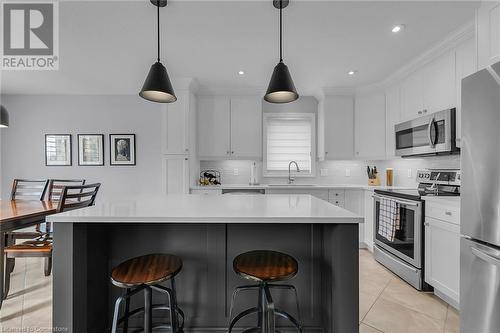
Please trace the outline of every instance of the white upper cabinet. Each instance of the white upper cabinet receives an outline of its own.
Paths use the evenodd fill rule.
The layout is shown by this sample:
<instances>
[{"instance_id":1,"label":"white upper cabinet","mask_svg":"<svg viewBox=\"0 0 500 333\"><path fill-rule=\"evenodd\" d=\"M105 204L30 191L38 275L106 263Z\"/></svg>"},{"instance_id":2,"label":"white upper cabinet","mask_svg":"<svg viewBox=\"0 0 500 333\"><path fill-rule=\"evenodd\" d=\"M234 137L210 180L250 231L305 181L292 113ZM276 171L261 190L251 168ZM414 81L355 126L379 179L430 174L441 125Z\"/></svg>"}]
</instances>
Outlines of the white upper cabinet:
<instances>
[{"instance_id":1,"label":"white upper cabinet","mask_svg":"<svg viewBox=\"0 0 500 333\"><path fill-rule=\"evenodd\" d=\"M200 159L245 158L261 158L262 118L262 101L260 97L254 96L231 97L223 96L203 96L198 99L198 139L199 155Z\"/></svg>"},{"instance_id":2,"label":"white upper cabinet","mask_svg":"<svg viewBox=\"0 0 500 333\"><path fill-rule=\"evenodd\" d=\"M324 102L324 143L325 159L333 160L336 159L352 159L354 156L354 98L350 96L326 96Z\"/></svg>"},{"instance_id":3,"label":"white upper cabinet","mask_svg":"<svg viewBox=\"0 0 500 333\"><path fill-rule=\"evenodd\" d=\"M401 121L401 104L400 91L401 93L400 85L396 85L386 90L386 158L395 158L395 125Z\"/></svg>"},{"instance_id":4,"label":"white upper cabinet","mask_svg":"<svg viewBox=\"0 0 500 333\"><path fill-rule=\"evenodd\" d=\"M424 113L431 113L455 107L456 105L455 90L455 51L446 54L426 65L423 70L423 105Z\"/></svg>"},{"instance_id":5,"label":"white upper cabinet","mask_svg":"<svg viewBox=\"0 0 500 333\"><path fill-rule=\"evenodd\" d=\"M404 79L401 84L401 121L411 120L423 115L455 107L456 105L456 70L455 51L450 51L417 70Z\"/></svg>"},{"instance_id":6,"label":"white upper cabinet","mask_svg":"<svg viewBox=\"0 0 500 333\"><path fill-rule=\"evenodd\" d=\"M162 132L163 140L163 153L168 155L175 154L189 154L193 148L195 143L194 130L196 123L193 121L195 116L194 97L189 91L183 91L177 94L178 100L174 103L168 104L163 112L163 128Z\"/></svg>"},{"instance_id":7,"label":"white upper cabinet","mask_svg":"<svg viewBox=\"0 0 500 333\"><path fill-rule=\"evenodd\" d=\"M262 154L262 99L259 97L246 97L232 97L230 101L230 119L231 125L230 129L231 133L230 137L231 139L231 156L244 158L245 157L260 157Z\"/></svg>"},{"instance_id":8,"label":"white upper cabinet","mask_svg":"<svg viewBox=\"0 0 500 333\"><path fill-rule=\"evenodd\" d=\"M461 142L461 83L462 79L474 73L477 69L477 65L474 39L473 38L459 46L456 51L456 111L457 109L456 128L457 131L456 136L456 145L460 148Z\"/></svg>"},{"instance_id":9,"label":"white upper cabinet","mask_svg":"<svg viewBox=\"0 0 500 333\"><path fill-rule=\"evenodd\" d=\"M423 114L424 107L423 96L423 73L421 70L417 70L404 79L401 84L401 120L404 121L413 119Z\"/></svg>"},{"instance_id":10,"label":"white upper cabinet","mask_svg":"<svg viewBox=\"0 0 500 333\"><path fill-rule=\"evenodd\" d=\"M228 97L214 96L203 96L198 99L198 140L199 154L200 158L210 158L229 157L230 153L230 101Z\"/></svg>"},{"instance_id":11,"label":"white upper cabinet","mask_svg":"<svg viewBox=\"0 0 500 333\"><path fill-rule=\"evenodd\" d=\"M500 1L482 1L481 6L477 11L476 24L477 42L477 46L478 68L480 69L500 61Z\"/></svg>"},{"instance_id":12,"label":"white upper cabinet","mask_svg":"<svg viewBox=\"0 0 500 333\"><path fill-rule=\"evenodd\" d=\"M356 97L355 106L355 157L366 159L384 159L386 152L386 122L385 115L386 111L385 98L385 94L379 93Z\"/></svg>"}]
</instances>

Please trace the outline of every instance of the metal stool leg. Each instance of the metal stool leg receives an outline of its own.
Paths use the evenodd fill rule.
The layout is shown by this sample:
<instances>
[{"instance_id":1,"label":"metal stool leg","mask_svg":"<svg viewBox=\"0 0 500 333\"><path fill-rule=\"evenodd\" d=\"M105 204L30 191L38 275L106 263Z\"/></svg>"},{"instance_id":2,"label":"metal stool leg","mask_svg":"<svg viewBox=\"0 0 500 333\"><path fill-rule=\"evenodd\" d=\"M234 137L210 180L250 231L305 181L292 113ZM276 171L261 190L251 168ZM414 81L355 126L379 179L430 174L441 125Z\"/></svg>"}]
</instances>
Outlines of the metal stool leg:
<instances>
[{"instance_id":1,"label":"metal stool leg","mask_svg":"<svg viewBox=\"0 0 500 333\"><path fill-rule=\"evenodd\" d=\"M172 333L177 333L178 329L177 307L176 291L175 286L175 282L174 278L171 278L171 286L170 307L170 311L171 319Z\"/></svg>"},{"instance_id":2,"label":"metal stool leg","mask_svg":"<svg viewBox=\"0 0 500 333\"><path fill-rule=\"evenodd\" d=\"M229 323L232 321L233 313L235 305L237 295L241 292L251 290L260 288L259 287L259 285L248 285L246 286L242 286L236 287L232 295L231 303L230 307L229 318Z\"/></svg>"},{"instance_id":3,"label":"metal stool leg","mask_svg":"<svg viewBox=\"0 0 500 333\"><path fill-rule=\"evenodd\" d=\"M301 330L302 328L302 323L301 319L299 302L297 289L292 285L275 284L271 284L267 286L271 289L277 289L292 290L294 294L295 298L296 305L297 319L296 321L299 325Z\"/></svg>"},{"instance_id":4,"label":"metal stool leg","mask_svg":"<svg viewBox=\"0 0 500 333\"><path fill-rule=\"evenodd\" d=\"M116 300L115 305L113 319L111 333L116 333L118 324L119 314L120 306L125 297L121 296Z\"/></svg>"},{"instance_id":5,"label":"metal stool leg","mask_svg":"<svg viewBox=\"0 0 500 333\"><path fill-rule=\"evenodd\" d=\"M144 290L144 332L147 333L152 333L152 291L150 287L146 287Z\"/></svg>"},{"instance_id":6,"label":"metal stool leg","mask_svg":"<svg viewBox=\"0 0 500 333\"><path fill-rule=\"evenodd\" d=\"M130 299L131 298L127 297L125 299L125 304L124 323L122 332L124 333L128 333L128 323L129 323L128 319L130 308ZM130 288L127 288L125 291L125 296L129 294L130 292Z\"/></svg>"},{"instance_id":7,"label":"metal stool leg","mask_svg":"<svg viewBox=\"0 0 500 333\"><path fill-rule=\"evenodd\" d=\"M262 328L262 333L275 333L275 308L273 300L269 289L266 283L263 286L264 290L261 302L262 302L263 311L264 315L264 322Z\"/></svg>"}]
</instances>

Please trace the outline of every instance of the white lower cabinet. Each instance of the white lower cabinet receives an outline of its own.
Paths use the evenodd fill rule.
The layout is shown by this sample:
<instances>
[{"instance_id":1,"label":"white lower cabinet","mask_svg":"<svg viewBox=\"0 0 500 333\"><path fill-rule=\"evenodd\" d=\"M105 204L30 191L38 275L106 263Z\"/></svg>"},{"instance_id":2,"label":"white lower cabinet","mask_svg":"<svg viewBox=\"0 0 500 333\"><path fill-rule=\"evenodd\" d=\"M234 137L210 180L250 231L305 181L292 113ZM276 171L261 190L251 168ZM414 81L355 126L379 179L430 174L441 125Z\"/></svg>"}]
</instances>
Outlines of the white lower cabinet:
<instances>
[{"instance_id":1,"label":"white lower cabinet","mask_svg":"<svg viewBox=\"0 0 500 333\"><path fill-rule=\"evenodd\" d=\"M357 214L360 216L364 216L365 207L364 200L365 200L364 195L364 190L356 189L346 189L344 199L344 207L345 209ZM359 224L359 242L362 247L364 244L364 227L365 229L364 223Z\"/></svg>"},{"instance_id":2,"label":"white lower cabinet","mask_svg":"<svg viewBox=\"0 0 500 333\"><path fill-rule=\"evenodd\" d=\"M374 206L373 194L374 194L372 190L365 190L364 193L364 242L368 249L373 253L373 249L374 227L374 209L373 204Z\"/></svg>"},{"instance_id":3,"label":"white lower cabinet","mask_svg":"<svg viewBox=\"0 0 500 333\"><path fill-rule=\"evenodd\" d=\"M328 191L328 201L333 204L337 206L342 207L344 208L345 204L345 195L346 191L342 189L332 189Z\"/></svg>"},{"instance_id":4,"label":"white lower cabinet","mask_svg":"<svg viewBox=\"0 0 500 333\"><path fill-rule=\"evenodd\" d=\"M460 225L455 221L451 222L428 216L425 216L425 281L429 284L434 287L434 293L458 309L459 301L459 287L460 265Z\"/></svg>"},{"instance_id":5,"label":"white lower cabinet","mask_svg":"<svg viewBox=\"0 0 500 333\"><path fill-rule=\"evenodd\" d=\"M189 194L190 177L189 168L189 158L184 155L170 155L168 156L164 156L163 161L163 192L168 195L177 194Z\"/></svg>"}]
</instances>

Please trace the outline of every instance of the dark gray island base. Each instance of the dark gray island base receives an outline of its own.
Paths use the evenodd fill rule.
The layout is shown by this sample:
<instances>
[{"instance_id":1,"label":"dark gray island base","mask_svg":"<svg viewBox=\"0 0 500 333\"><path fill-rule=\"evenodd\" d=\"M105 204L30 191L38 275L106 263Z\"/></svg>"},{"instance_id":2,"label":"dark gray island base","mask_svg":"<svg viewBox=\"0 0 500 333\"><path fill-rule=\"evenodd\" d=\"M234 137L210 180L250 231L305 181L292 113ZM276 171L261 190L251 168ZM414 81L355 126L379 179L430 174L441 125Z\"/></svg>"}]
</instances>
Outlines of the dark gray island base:
<instances>
[{"instance_id":1,"label":"dark gray island base","mask_svg":"<svg viewBox=\"0 0 500 333\"><path fill-rule=\"evenodd\" d=\"M358 332L359 299L358 294L358 223L259 223L142 223L104 223L94 222L80 223L54 223L53 327L65 327L73 333L104 332L109 328L115 299L122 291L110 284L109 275L112 267L131 257L151 253L171 253L180 256L184 262L183 269L176 279L180 306L186 315L186 332L226 332L231 296L235 286L250 284L233 273L232 259L241 252L259 249L271 249L288 253L299 261L299 273L290 283L297 287L305 332L345 333ZM275 291L273 295L276 306L295 314L295 309L292 295ZM247 292L239 296L236 306L236 312L256 305L258 295ZM137 296L132 302L132 308L142 305L142 296ZM141 316L135 322L131 321L132 327L141 327ZM163 316L163 312L155 312L154 317L155 322ZM242 324L254 327L253 317ZM280 327L280 332L293 332L292 328ZM154 303L162 302L161 296L156 295ZM278 326L284 323L278 320Z\"/></svg>"}]
</instances>

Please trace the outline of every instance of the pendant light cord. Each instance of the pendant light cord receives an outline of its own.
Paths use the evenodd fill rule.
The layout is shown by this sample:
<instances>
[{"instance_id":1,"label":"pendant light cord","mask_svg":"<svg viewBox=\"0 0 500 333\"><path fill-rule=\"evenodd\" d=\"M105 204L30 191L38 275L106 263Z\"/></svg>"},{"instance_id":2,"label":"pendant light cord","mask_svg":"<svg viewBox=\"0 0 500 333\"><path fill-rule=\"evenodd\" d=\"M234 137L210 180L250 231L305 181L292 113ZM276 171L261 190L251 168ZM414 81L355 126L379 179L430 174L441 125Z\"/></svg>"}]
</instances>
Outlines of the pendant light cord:
<instances>
[{"instance_id":1,"label":"pendant light cord","mask_svg":"<svg viewBox=\"0 0 500 333\"><path fill-rule=\"evenodd\" d=\"M283 7L282 0L280 0L280 11L279 9L280 17L280 62L284 61L283 60L282 55L282 9Z\"/></svg>"},{"instance_id":2,"label":"pendant light cord","mask_svg":"<svg viewBox=\"0 0 500 333\"><path fill-rule=\"evenodd\" d=\"M158 0L157 7L157 62L160 62L160 9L159 2Z\"/></svg>"}]
</instances>

